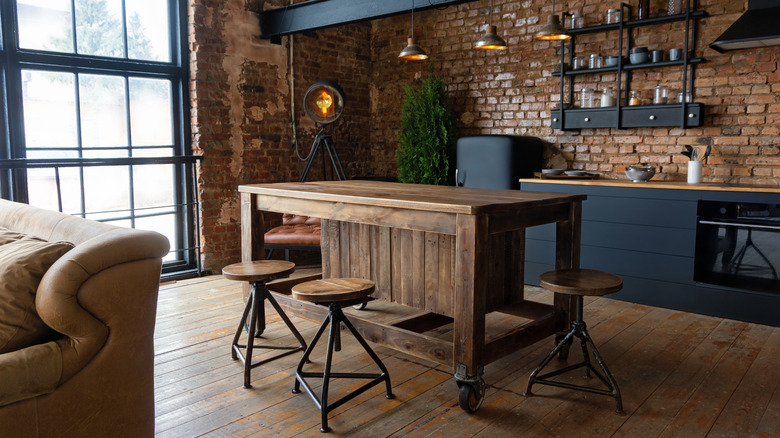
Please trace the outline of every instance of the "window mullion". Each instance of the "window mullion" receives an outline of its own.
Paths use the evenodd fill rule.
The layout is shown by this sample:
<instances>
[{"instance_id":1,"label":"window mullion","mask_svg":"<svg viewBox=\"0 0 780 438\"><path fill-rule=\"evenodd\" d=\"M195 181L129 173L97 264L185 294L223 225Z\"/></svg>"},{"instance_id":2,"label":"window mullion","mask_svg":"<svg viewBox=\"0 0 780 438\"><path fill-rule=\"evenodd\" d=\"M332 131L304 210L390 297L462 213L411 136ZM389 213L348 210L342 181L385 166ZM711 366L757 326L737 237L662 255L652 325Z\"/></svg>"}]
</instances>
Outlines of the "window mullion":
<instances>
[{"instance_id":1,"label":"window mullion","mask_svg":"<svg viewBox=\"0 0 780 438\"><path fill-rule=\"evenodd\" d=\"M80 85L80 74L74 73L75 78L74 82L76 122L76 141L78 157L83 159L82 125L81 120L81 108ZM85 187L84 168L79 166L80 192L81 216L86 218L86 192Z\"/></svg>"}]
</instances>

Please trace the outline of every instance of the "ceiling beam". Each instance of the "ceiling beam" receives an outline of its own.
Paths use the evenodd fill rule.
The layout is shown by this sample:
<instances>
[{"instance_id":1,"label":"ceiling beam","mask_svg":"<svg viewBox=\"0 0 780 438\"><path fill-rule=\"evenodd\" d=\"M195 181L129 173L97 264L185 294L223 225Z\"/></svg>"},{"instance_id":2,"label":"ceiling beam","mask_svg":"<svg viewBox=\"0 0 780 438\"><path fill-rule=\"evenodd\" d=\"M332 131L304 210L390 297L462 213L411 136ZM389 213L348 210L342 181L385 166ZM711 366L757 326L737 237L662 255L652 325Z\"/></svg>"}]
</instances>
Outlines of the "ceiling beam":
<instances>
[{"instance_id":1,"label":"ceiling beam","mask_svg":"<svg viewBox=\"0 0 780 438\"><path fill-rule=\"evenodd\" d=\"M259 12L262 38L270 38L274 42L279 42L282 36L336 26L363 21L382 18L409 13L414 2L414 11L423 11L428 9L439 8L470 2L475 0L311 0L291 5L286 7Z\"/></svg>"}]
</instances>

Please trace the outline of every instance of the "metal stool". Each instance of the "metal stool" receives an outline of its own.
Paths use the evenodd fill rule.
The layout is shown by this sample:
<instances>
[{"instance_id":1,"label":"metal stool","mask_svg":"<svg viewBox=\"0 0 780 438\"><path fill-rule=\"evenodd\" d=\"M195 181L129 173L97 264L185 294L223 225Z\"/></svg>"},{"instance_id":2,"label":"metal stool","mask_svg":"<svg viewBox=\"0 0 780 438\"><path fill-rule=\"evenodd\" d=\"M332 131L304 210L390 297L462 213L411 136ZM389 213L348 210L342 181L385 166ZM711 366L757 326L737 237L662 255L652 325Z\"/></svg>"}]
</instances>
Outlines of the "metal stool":
<instances>
[{"instance_id":1,"label":"metal stool","mask_svg":"<svg viewBox=\"0 0 780 438\"><path fill-rule=\"evenodd\" d=\"M556 336L557 345L536 369L531 373L525 395L530 397L533 383L542 384L583 391L610 396L616 399L618 413L623 414L621 395L617 384L597 350L587 331L583 316L583 296L601 296L619 291L622 287L623 282L619 276L602 271L581 269L547 271L539 276L540 286L551 291L574 296L576 312L570 331ZM568 366L563 368L540 376L541 371L558 353L564 360L568 355L568 350L573 341L574 336L580 339L584 360L580 363ZM606 386L608 390L566 383L549 379L553 377L582 367L586 367L586 374L589 378L591 370ZM594 357L602 371L603 375L591 364L590 357L588 353L588 345L590 345Z\"/></svg>"},{"instance_id":2,"label":"metal stool","mask_svg":"<svg viewBox=\"0 0 780 438\"><path fill-rule=\"evenodd\" d=\"M391 391L391 383L386 367L342 312L342 306L356 305L369 301L369 295L375 290L373 281L355 278L333 278L305 282L292 287L292 294L295 299L329 306L329 312L297 366L293 393L300 393L300 384L321 411L321 432L329 432L327 414L334 409L374 386L384 381L386 385L386 399L395 398ZM340 351L340 325L342 321L379 368L382 373L347 373L331 372L333 351ZM324 372L304 372L303 367L328 325L330 325ZM328 402L329 380L333 378L372 379L347 395L331 403ZM322 386L320 398L316 395L304 378L322 378Z\"/></svg>"},{"instance_id":3,"label":"metal stool","mask_svg":"<svg viewBox=\"0 0 780 438\"><path fill-rule=\"evenodd\" d=\"M231 345L231 356L233 360L240 359L244 365L244 383L243 388L251 388L251 369L268 362L307 348L303 338L265 286L267 281L289 276L295 269L295 264L289 261L263 260L232 264L222 269L223 277L232 280L251 282L252 288L243 313ZM254 338L260 336L265 328L265 316L264 303L267 299L299 342L300 346L291 346L255 345ZM257 348L275 350L288 350L282 353L258 362L252 363L253 350ZM250 312L247 345L239 344L240 334L247 324L247 318ZM247 350L245 356L241 349Z\"/></svg>"}]
</instances>

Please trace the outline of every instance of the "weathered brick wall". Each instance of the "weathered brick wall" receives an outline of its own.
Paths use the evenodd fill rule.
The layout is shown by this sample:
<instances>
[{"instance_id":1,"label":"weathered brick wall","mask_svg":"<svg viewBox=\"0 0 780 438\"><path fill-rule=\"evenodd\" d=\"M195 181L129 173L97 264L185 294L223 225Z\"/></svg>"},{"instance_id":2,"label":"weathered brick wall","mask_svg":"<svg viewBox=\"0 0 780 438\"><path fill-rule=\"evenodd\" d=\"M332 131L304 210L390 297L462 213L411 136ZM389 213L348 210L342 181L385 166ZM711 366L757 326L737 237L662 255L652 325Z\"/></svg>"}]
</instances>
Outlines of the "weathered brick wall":
<instances>
[{"instance_id":1,"label":"weathered brick wall","mask_svg":"<svg viewBox=\"0 0 780 438\"><path fill-rule=\"evenodd\" d=\"M431 57L428 62L409 63L396 58L410 33L411 17L407 15L294 36L292 45L293 63L289 63L289 38L280 46L261 40L256 11L289 3L281 0L192 0L190 28L194 151L204 155L198 181L202 205L202 241L206 269L217 269L240 258L238 184L297 180L305 164L295 157L290 113L293 104L301 155L309 151L315 132L314 124L304 115L301 103L305 91L316 79L334 79L346 90L347 106L341 119L328 128L349 176L393 176L403 87L431 71L443 77L453 96L460 134L501 133L538 136L548 141L547 165L599 171L607 178L622 178L625 165L642 162L657 165L661 171L657 179L684 180L686 158L679 154L686 144L711 144L714 149L704 170L705 181L780 184L780 159L777 139L780 119L780 47L752 49L720 54L707 47L746 8L746 1L699 0L699 6L711 15L698 22L696 55L708 60L695 68L695 100L706 105L702 127L691 129L668 128L610 129L559 131L550 129L550 109L559 102L559 79L550 75L559 44L536 41L533 37L545 22L552 6L548 0L494 0L494 22L511 47L505 53L487 53L472 49L489 18L486 0L415 14L416 35ZM665 50L682 46L682 22L636 30L635 43ZM648 99L653 86L664 82L674 93L680 89L680 68L671 67L635 71L631 89L642 90ZM576 54L597 52L606 55L616 51L616 32L578 36ZM602 22L606 10L618 4L611 0L570 0L566 9L583 13L587 23ZM615 75L577 76L575 88L614 86ZM318 157L308 179L322 177ZM665 1L651 1L657 14ZM293 76L294 96L289 95Z\"/></svg>"},{"instance_id":2,"label":"weathered brick wall","mask_svg":"<svg viewBox=\"0 0 780 438\"><path fill-rule=\"evenodd\" d=\"M289 47L289 39L285 38L282 45L275 45L259 38L260 30L256 10L285 5L284 1L240 0L193 0L190 9L191 90L193 149L195 154L203 155L198 176L198 191L201 203L201 243L205 268L218 271L225 265L240 260L240 205L237 187L241 184L298 180L305 164L296 157L292 143ZM317 79L333 79L350 90L349 103L343 117L330 129L349 176L364 172L358 163L368 161L363 151L368 137L368 82L364 80L370 70L368 42L370 27L364 24L317 32L317 38L297 36L293 44L295 88L294 100L299 139L305 154L313 141L314 125L304 115L300 103L307 87ZM317 179L321 173L318 158L308 180Z\"/></svg>"},{"instance_id":3,"label":"weathered brick wall","mask_svg":"<svg viewBox=\"0 0 780 438\"><path fill-rule=\"evenodd\" d=\"M549 165L602 172L606 178L625 178L622 172L626 164L645 163L656 165L661 171L656 179L685 180L687 158L678 154L687 145L712 145L713 151L704 169L704 181L780 184L780 161L777 136L780 117L780 76L777 72L780 48L750 49L720 54L707 46L744 11L747 1L700 0L699 7L709 12L710 17L698 21L696 56L706 57L707 62L696 67L694 100L707 105L702 127L682 130L678 128L604 129L570 131L559 131L550 129L550 109L559 102L559 78L550 76L559 43L535 41L534 35L546 22L552 3L546 0L494 0L494 22L510 47L503 53L485 53L471 48L483 33L488 19L487 2L473 2L441 10L433 10L415 14L415 23L420 44L430 55L429 62L402 64L395 57L405 44L411 20L408 15L373 22L372 36L372 112L371 143L381 151L384 161L390 161L396 145L402 86L430 70L444 78L454 98L460 134L499 133L540 136L548 142L547 159ZM635 44L663 50L683 46L683 22L637 29L633 34ZM643 97L651 98L654 85L666 84L674 95L681 89L681 67L668 67L634 71L631 90L642 90ZM600 53L604 56L617 52L617 31L578 36L575 51L577 55ZM611 0L573 0L565 2L567 10L581 12L587 24L603 23L606 10L619 4ZM615 90L615 78L613 74L578 76L575 80L575 90L608 86ZM652 14L665 14L666 1L652 0Z\"/></svg>"}]
</instances>

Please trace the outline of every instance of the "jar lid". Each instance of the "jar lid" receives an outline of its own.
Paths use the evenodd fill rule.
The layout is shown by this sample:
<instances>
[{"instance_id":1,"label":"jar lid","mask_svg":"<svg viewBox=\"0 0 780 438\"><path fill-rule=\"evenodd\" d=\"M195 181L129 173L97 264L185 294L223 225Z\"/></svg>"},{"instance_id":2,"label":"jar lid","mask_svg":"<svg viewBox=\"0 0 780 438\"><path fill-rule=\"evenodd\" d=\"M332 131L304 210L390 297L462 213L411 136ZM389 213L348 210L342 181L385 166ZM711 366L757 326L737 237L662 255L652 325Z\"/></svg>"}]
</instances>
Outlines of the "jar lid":
<instances>
[{"instance_id":1,"label":"jar lid","mask_svg":"<svg viewBox=\"0 0 780 438\"><path fill-rule=\"evenodd\" d=\"M581 90L584 92L588 92L592 93L594 90L591 88L585 88Z\"/></svg>"},{"instance_id":2,"label":"jar lid","mask_svg":"<svg viewBox=\"0 0 780 438\"><path fill-rule=\"evenodd\" d=\"M609 14L617 13L618 11L618 9L608 9L607 12Z\"/></svg>"},{"instance_id":3,"label":"jar lid","mask_svg":"<svg viewBox=\"0 0 780 438\"><path fill-rule=\"evenodd\" d=\"M596 54L594 53L595 54L590 54L590 57L593 58L598 58L602 56L600 54Z\"/></svg>"}]
</instances>

